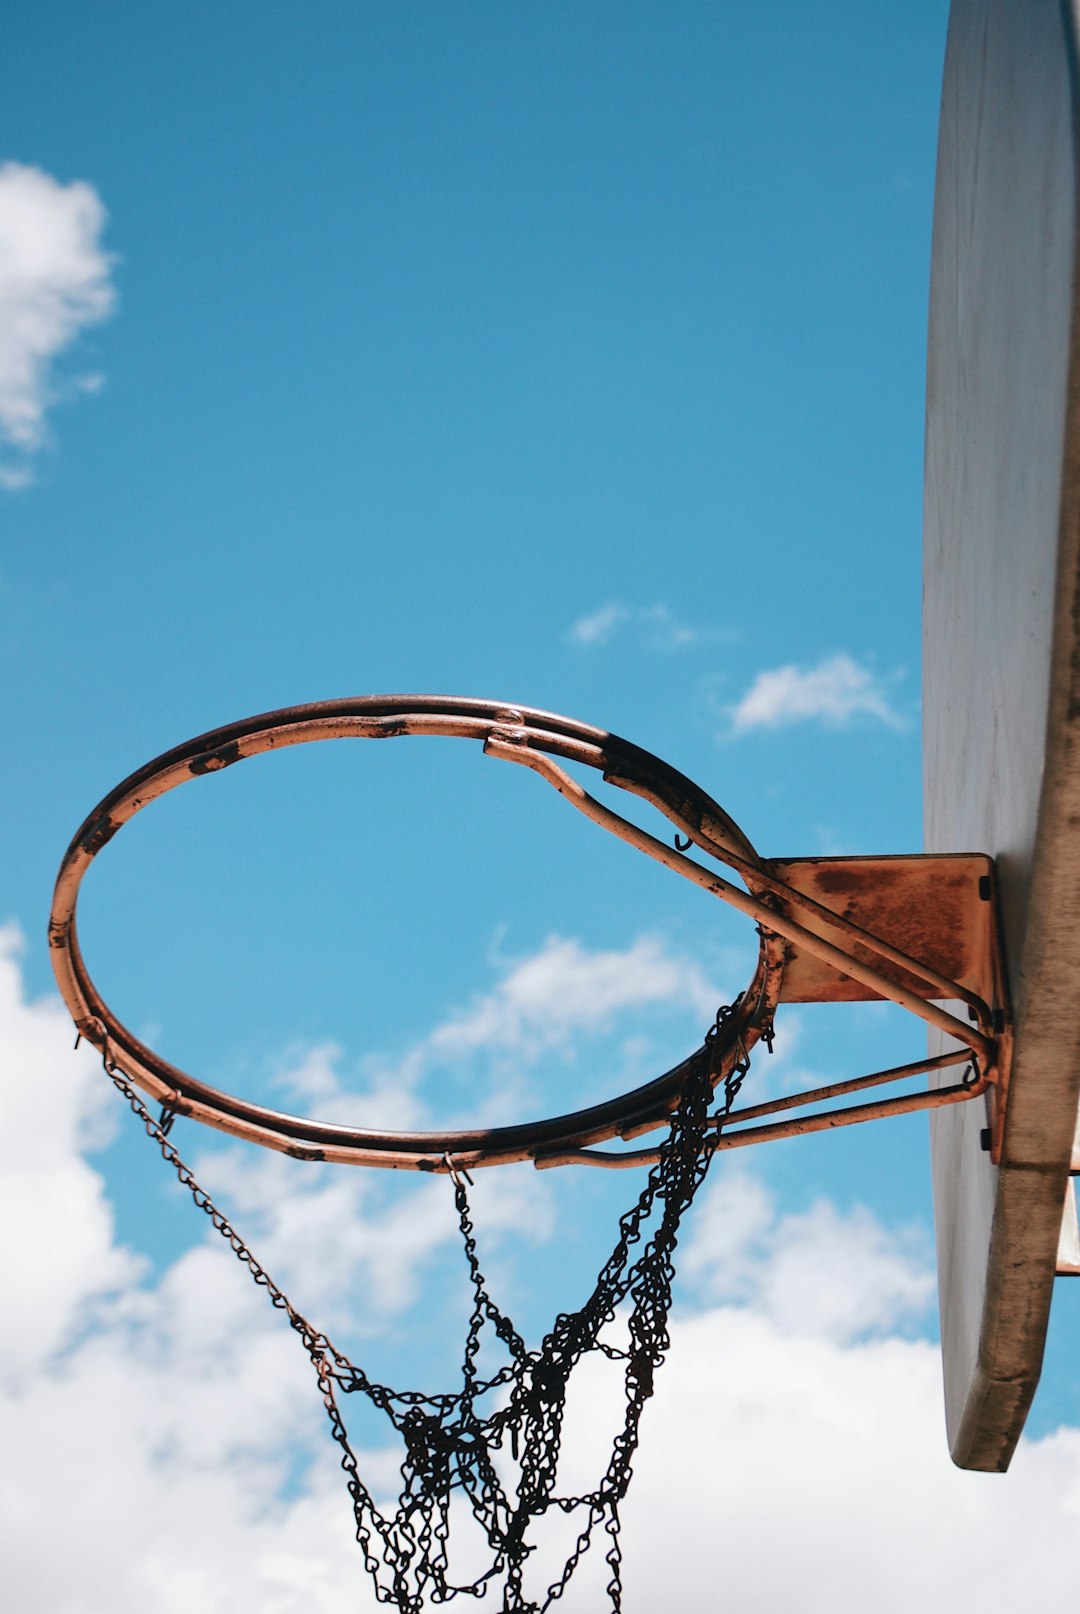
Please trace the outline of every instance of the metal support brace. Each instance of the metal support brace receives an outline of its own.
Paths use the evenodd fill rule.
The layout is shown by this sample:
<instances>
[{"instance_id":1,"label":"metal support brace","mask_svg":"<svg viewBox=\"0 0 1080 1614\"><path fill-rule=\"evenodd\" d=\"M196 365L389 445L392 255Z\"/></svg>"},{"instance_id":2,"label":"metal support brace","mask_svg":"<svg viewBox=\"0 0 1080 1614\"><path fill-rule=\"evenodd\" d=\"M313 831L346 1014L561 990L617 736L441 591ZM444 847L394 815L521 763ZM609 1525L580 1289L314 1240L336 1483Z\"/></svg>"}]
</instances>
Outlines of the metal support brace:
<instances>
[{"instance_id":1,"label":"metal support brace","mask_svg":"<svg viewBox=\"0 0 1080 1614\"><path fill-rule=\"evenodd\" d=\"M1000 1149L1011 1034L992 860L983 856L791 860L785 863L755 864L726 846L721 850L687 820L674 849L599 802L550 757L528 747L524 734L495 734L485 742L485 754L529 767L587 818L748 916L787 944L779 1001L891 1000L958 1042L956 1051L734 1111L724 1122L717 1149L733 1148L971 1100L994 1090L992 1150ZM963 1081L758 1126L744 1124L767 1115L827 1102L853 1092L963 1065L969 1069ZM554 1151L535 1160L539 1168L578 1162L617 1169L655 1162L658 1150L604 1151L589 1148ZM866 908L896 927L902 920L925 944L918 958L857 922ZM752 874L763 895L746 892L684 854L693 841L743 875ZM821 896L841 891L847 911L826 905ZM649 1130L649 1123L620 1130L626 1140ZM941 1006L943 1000L966 1007L967 1020ZM941 972L941 955L957 968L953 978ZM668 804L661 804L669 819L680 822Z\"/></svg>"}]
</instances>

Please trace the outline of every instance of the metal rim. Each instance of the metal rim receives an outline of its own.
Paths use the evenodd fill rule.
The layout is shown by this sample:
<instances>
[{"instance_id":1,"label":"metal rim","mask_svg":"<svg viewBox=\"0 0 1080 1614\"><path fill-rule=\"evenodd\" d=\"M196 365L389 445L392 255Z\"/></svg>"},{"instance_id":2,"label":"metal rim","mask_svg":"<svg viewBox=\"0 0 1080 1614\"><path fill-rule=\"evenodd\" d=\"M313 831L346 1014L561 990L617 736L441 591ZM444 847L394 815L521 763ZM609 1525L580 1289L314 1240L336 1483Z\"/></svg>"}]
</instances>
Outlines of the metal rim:
<instances>
[{"instance_id":1,"label":"metal rim","mask_svg":"<svg viewBox=\"0 0 1080 1614\"><path fill-rule=\"evenodd\" d=\"M543 1157L666 1124L691 1073L706 1063L715 1086L771 1024L783 975L783 942L761 929L755 973L717 1037L660 1077L612 1100L548 1119L478 1130L430 1132L390 1132L321 1122L260 1106L212 1087L169 1063L146 1046L111 1012L89 975L79 945L75 915L80 885L91 862L128 819L174 787L250 757L291 745L332 738L461 737L485 744L506 741L598 769L606 781L650 801L702 849L723 863L731 852L752 890L754 870L766 868L741 830L716 802L677 770L645 750L606 731L541 710L476 699L418 695L361 697L289 707L220 727L161 754L125 779L95 807L72 839L59 869L48 932L55 976L79 1033L100 1050L108 1066L119 1068L167 1110L297 1158L443 1172Z\"/></svg>"}]
</instances>

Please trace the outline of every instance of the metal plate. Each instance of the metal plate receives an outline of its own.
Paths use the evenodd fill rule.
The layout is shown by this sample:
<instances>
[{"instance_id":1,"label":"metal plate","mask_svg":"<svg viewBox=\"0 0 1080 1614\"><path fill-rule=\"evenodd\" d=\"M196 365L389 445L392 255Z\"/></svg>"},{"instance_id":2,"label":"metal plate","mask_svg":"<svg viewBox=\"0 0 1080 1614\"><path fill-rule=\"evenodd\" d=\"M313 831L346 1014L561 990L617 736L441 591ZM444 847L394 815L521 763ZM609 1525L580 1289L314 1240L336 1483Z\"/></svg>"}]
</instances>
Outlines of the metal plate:
<instances>
[{"instance_id":1,"label":"metal plate","mask_svg":"<svg viewBox=\"0 0 1080 1614\"><path fill-rule=\"evenodd\" d=\"M814 897L820 903L998 1007L1004 1004L1003 984L999 979L992 892L993 864L985 855L941 856L814 857L772 862L771 869L795 890ZM784 1002L866 1001L882 996L848 974L836 970L805 947L789 941L780 996ZM936 997L919 977L878 960L881 972L922 996ZM828 935L828 928L810 913L796 915L813 932Z\"/></svg>"},{"instance_id":2,"label":"metal plate","mask_svg":"<svg viewBox=\"0 0 1080 1614\"><path fill-rule=\"evenodd\" d=\"M929 852L988 852L996 859L1016 1037L999 1166L980 1146L988 1118L982 1101L935 1113L931 1124L947 1419L951 1453L959 1465L989 1471L1007 1468L1038 1381L1055 1271L1080 1083L1076 1004L1080 996L1080 582L1078 578L1077 149L1076 17L1074 5L1052 0L955 0L949 24L935 200L928 365L924 583L925 846Z\"/></svg>"}]
</instances>

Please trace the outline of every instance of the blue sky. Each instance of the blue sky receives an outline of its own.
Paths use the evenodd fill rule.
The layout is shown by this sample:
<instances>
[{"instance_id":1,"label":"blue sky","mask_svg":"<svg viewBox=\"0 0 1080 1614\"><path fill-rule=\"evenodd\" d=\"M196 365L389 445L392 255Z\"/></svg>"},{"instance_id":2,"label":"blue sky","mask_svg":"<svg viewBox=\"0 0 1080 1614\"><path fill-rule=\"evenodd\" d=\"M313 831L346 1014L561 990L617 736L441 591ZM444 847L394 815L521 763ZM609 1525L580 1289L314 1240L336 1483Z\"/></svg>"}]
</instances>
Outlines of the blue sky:
<instances>
[{"instance_id":1,"label":"blue sky","mask_svg":"<svg viewBox=\"0 0 1080 1614\"><path fill-rule=\"evenodd\" d=\"M256 1306L68 1042L43 943L52 879L66 841L92 804L138 763L190 735L251 712L328 696L417 689L505 698L573 714L652 748L717 796L766 855L917 850L921 842L919 619L924 350L935 139L947 6L683 4L79 6L17 5L3 64L0 301L10 339L0 350L0 622L10 814L4 868L3 1034L9 1045L7 1184L22 1238L9 1280L43 1342L3 1392L25 1526L12 1571L24 1609L365 1607L346 1504L295 1346ZM456 743L308 747L200 782L138 818L91 871L82 923L90 966L118 1013L191 1070L272 1102L421 1119L541 1112L654 1075L687 1052L750 973L753 936L703 896L573 816L536 780ZM630 1608L655 1606L661 1526L679 1536L688 1594L710 1575L704 1495L738 1526L732 1576L744 1607L788 1606L787 1568L754 1569L752 1546L793 1531L832 1606L945 1607L1007 1534L1029 1585L1065 1587L1060 1527L1080 1484L1080 1409L1068 1365L1079 1303L1062 1291L1029 1438L1005 1482L950 1470L937 1382L927 1126L916 1118L720 1161L688 1241L669 1380L646 1419ZM372 1363L426 1385L453 1371L464 1293L444 1187L254 1158L181 1122L177 1137L306 1305ZM477 1217L493 1277L531 1333L583 1294L635 1189L630 1176L519 1170L477 1184ZM747 1079L765 1092L915 1057L921 1028L880 1006L788 1013L773 1064ZM924 1534L885 1604L876 1569L901 1520L923 1533L928 1502L969 1519L965 1543ZM40 1559L52 1510L65 1509L109 1448L82 1523L80 1576ZM169 1519L199 1538L181 1585L166 1574ZM867 1548L840 1561L838 1521L854 1510ZM835 1512L815 1531L803 1486ZM113 1512L121 1496L134 1511L139 1548ZM61 1480L51 1470L57 1440L72 1452Z\"/></svg>"}]
</instances>

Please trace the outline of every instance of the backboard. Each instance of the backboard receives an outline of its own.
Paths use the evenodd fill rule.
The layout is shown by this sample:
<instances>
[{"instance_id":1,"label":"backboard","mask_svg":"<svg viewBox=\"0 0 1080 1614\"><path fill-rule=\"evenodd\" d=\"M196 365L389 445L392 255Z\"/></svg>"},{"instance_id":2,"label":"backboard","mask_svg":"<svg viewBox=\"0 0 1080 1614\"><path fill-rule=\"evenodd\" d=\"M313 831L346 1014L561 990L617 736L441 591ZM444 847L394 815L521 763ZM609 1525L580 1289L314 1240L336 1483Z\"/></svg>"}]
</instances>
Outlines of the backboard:
<instances>
[{"instance_id":1,"label":"backboard","mask_svg":"<svg viewBox=\"0 0 1080 1614\"><path fill-rule=\"evenodd\" d=\"M984 1101L932 1113L932 1150L948 1434L953 1458L963 1468L1006 1469L1037 1385L1055 1275L1075 1264L1075 1206L1069 1176L1080 1084L1080 388L1077 257L1078 97L1076 0L953 0L946 55L934 214L928 363L924 575L924 715L925 847L928 852L987 851L996 859L1015 1032L1013 1063L998 1162L985 1147L989 1119Z\"/></svg>"}]
</instances>

